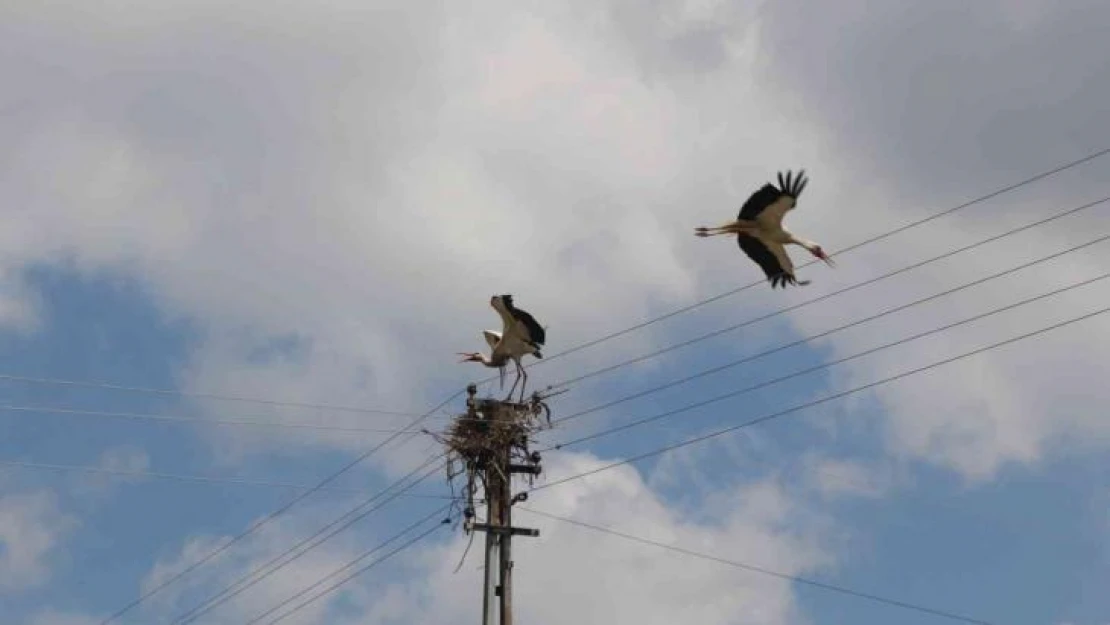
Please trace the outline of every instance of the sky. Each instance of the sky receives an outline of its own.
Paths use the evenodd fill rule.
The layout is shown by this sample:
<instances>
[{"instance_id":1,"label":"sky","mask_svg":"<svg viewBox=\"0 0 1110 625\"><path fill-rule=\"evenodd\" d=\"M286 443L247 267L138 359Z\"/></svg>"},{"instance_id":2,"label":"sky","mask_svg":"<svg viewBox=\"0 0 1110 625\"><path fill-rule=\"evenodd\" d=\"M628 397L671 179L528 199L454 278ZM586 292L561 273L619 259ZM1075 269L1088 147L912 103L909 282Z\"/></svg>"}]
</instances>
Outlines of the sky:
<instances>
[{"instance_id":1,"label":"sky","mask_svg":"<svg viewBox=\"0 0 1110 625\"><path fill-rule=\"evenodd\" d=\"M544 474L513 520L541 534L513 542L518 622L742 625L923 624L955 620L782 578L790 576L995 624L1110 625L1110 441L1105 366L1110 350L1110 307L1110 200L1110 153L872 242L873 238L1109 148L1110 44L1101 34L1110 6L1093 0L1051 1L631 2L349 2L3 0L0 8L0 486L0 622L30 625L96 625L149 593L112 623L174 623L214 595L335 521L442 450L434 437L408 433L412 421L437 432L464 409L463 388L492 374L456 355L486 348L480 331L499 324L488 297L505 292L548 327L545 360L530 370L530 389L581 378L549 401L555 418L583 413L536 438L546 448L649 417L657 420L543 453ZM432 533L282 621L294 625L472 624L480 615L480 542L443 520L450 490L443 469L195 620L199 625L265 623L300 602L287 600L423 518L387 551L431 528ZM693 238L692 228L732 220L745 197L780 171L802 167L812 180L785 225L830 251L838 265L800 268L809 286L775 291L729 238ZM552 514L780 574L769 576L545 517ZM392 441L320 490L288 506L298 495L386 440ZM281 508L289 509L180 578L186 568ZM709 302L566 355L556 354L712 298ZM982 282L842 330L838 327L978 281ZM872 385L980 349L976 354Z\"/></svg>"}]
</instances>

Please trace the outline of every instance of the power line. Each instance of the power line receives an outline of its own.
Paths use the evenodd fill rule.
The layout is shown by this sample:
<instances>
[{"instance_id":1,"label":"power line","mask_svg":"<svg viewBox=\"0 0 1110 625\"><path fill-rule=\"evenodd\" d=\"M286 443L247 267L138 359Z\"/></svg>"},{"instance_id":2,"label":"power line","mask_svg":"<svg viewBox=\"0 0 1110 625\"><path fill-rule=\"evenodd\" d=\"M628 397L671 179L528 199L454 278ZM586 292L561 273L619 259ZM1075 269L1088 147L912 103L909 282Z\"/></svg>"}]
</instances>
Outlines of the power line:
<instances>
[{"instance_id":1,"label":"power line","mask_svg":"<svg viewBox=\"0 0 1110 625\"><path fill-rule=\"evenodd\" d=\"M402 493L416 486L441 469L440 464L406 486L401 490L358 514L359 510L369 505L383 495L385 491L366 500L353 508L342 516L260 566L255 568L249 572L174 620L174 625L184 625L193 621L265 579L349 527L395 499ZM345 519L347 521L292 557L264 573L262 571L321 535L327 530L339 524ZM397 481L399 483L442 458L444 454L430 459Z\"/></svg>"},{"instance_id":2,"label":"power line","mask_svg":"<svg viewBox=\"0 0 1110 625\"><path fill-rule=\"evenodd\" d=\"M109 389L122 391L196 397L229 401L239 401L281 406L290 406L363 413L396 414L384 411L333 405L281 401L208 393L148 388L67 380L0 374L0 380ZM157 587L147 592L99 624L106 625L149 597L203 564L289 509L294 505L341 475L401 435L397 432L353 461L232 539L219 548ZM837 253L842 254L964 208L1110 153L1108 148L957 206L848 247ZM761 284L762 280L696 303L550 356L539 363L547 362L650 325L654 323ZM460 390L435 408L419 417L406 427L412 427L446 405L460 395ZM490 382L497 377L486 378L482 383ZM800 266L806 268L812 261Z\"/></svg>"},{"instance_id":3,"label":"power line","mask_svg":"<svg viewBox=\"0 0 1110 625\"><path fill-rule=\"evenodd\" d=\"M283 488L297 490L309 490L314 487L306 485L225 477L201 476L156 472L73 465L51 464L4 460L0 460L0 467L67 472L79 472L126 477L135 477L190 482L224 484L253 487ZM322 492L332 492L350 494L365 494L372 491L368 489L357 489L330 487L316 489ZM442 495L411 493L405 493L401 496L413 498L448 499L453 500L457 498L450 495Z\"/></svg>"},{"instance_id":4,"label":"power line","mask_svg":"<svg viewBox=\"0 0 1110 625\"><path fill-rule=\"evenodd\" d=\"M419 535L381 557L360 568L307 600L302 602L289 611L270 621L267 625L275 625L303 609L323 597L333 592L343 585L401 551L410 547L419 541L424 539L437 530L449 524L452 519L448 518L432 527ZM252 625L258 619L250 621Z\"/></svg>"},{"instance_id":5,"label":"power line","mask_svg":"<svg viewBox=\"0 0 1110 625\"><path fill-rule=\"evenodd\" d=\"M370 434L407 433L419 433L421 430L404 430L347 426L334 426L304 423L257 421L238 419L215 419L144 413L101 411L69 408L64 407L0 405L0 412L14 412L55 414L151 421L199 425L300 429Z\"/></svg>"},{"instance_id":6,"label":"power line","mask_svg":"<svg viewBox=\"0 0 1110 625\"><path fill-rule=\"evenodd\" d=\"M896 600L835 585L774 571L769 569L719 557L636 536L601 526L591 524L574 519L544 512L527 507L519 506L521 510L558 521L619 537L631 541L664 549L689 556L726 565L760 574L815 587L875 602L954 620L981 625L993 625L988 622L917 604Z\"/></svg>"},{"instance_id":7,"label":"power line","mask_svg":"<svg viewBox=\"0 0 1110 625\"><path fill-rule=\"evenodd\" d=\"M134 600L102 621L99 625L106 625L135 607L148 598L207 562L285 512L304 499L368 458L401 435L397 433L390 436L328 476L316 485L305 491L213 551L164 582L142 594ZM406 428L410 428L447 405L464 392L457 391L449 397L420 417L408 424ZM410 438L415 435L409 434Z\"/></svg>"},{"instance_id":8,"label":"power line","mask_svg":"<svg viewBox=\"0 0 1110 625\"><path fill-rule=\"evenodd\" d=\"M225 401L249 403L285 407L294 407L366 414L376 414L398 416L419 416L418 413L374 409L337 405L286 401L204 392L195 392L172 389L161 389L55 378L36 377L10 374L0 374L0 381L18 382L33 384L90 388L136 393L189 397Z\"/></svg>"},{"instance_id":9,"label":"power line","mask_svg":"<svg viewBox=\"0 0 1110 625\"><path fill-rule=\"evenodd\" d=\"M249 620L245 625L251 625L263 619L323 584L334 576L338 575L356 565L356 564L384 548L389 544L423 524L432 518L448 510L449 505L438 508L426 516L408 526L385 541L365 551L342 567L330 573L313 584L292 595L273 607Z\"/></svg>"},{"instance_id":10,"label":"power line","mask_svg":"<svg viewBox=\"0 0 1110 625\"><path fill-rule=\"evenodd\" d=\"M55 378L37 377L13 374L0 374L0 381L93 388L125 392L180 396L278 406L307 408L368 414L379 414L399 416L417 416L414 412L384 410L329 404L287 401L205 392L195 392L172 389L162 389L106 383ZM841 255L963 209L1096 159L1110 153L1110 148L1105 148L1073 161L1001 188L953 207L864 240L841 250L836 254ZM741 287L727 291L645 321L580 344L561 352L553 354L540 361L531 363L525 367L539 366L570 354L635 331L664 320L763 284L764 280L758 280ZM480 385L497 380L498 376L492 376L476 383ZM799 265L798 270L818 261L811 260Z\"/></svg>"},{"instance_id":11,"label":"power line","mask_svg":"<svg viewBox=\"0 0 1110 625\"><path fill-rule=\"evenodd\" d=\"M1095 277L1013 303L926 331L922 332L825 363L817 365L733 391L649 417L638 420L555 445L552 449L558 449L603 437L616 432L625 430L726 399L734 397L810 373L850 361L921 338L935 334L1037 301L1097 282L1110 277L1110 271Z\"/></svg>"},{"instance_id":12,"label":"power line","mask_svg":"<svg viewBox=\"0 0 1110 625\"><path fill-rule=\"evenodd\" d=\"M1101 157L1110 153L1110 148L1105 148L1078 159L1001 188L953 207L864 240L838 251L835 255L842 255L864 246L892 236L955 212L1011 191ZM526 367L540 366L567 355L624 335L664 320L763 284L766 280L758 280L741 287L724 292L623 329L580 344L564 351L547 356L542 360L529 363ZM477 383L484 384L497 380L498 376L492 376ZM807 267L819 261L811 260L800 265L798 269Z\"/></svg>"},{"instance_id":13,"label":"power line","mask_svg":"<svg viewBox=\"0 0 1110 625\"><path fill-rule=\"evenodd\" d=\"M966 289L1016 272L1102 242L1108 239L1110 235L1105 235L1096 239L964 284L941 292L906 303L840 326L736 360L695 373L685 377L588 408L557 419L553 422L558 424L608 408L635 399L681 385L693 380L737 366L789 348L807 343L816 339L825 337L840 331L866 323L891 314L917 306Z\"/></svg>"},{"instance_id":14,"label":"power line","mask_svg":"<svg viewBox=\"0 0 1110 625\"><path fill-rule=\"evenodd\" d=\"M1042 334L1110 311L1110 306L1096 311L1001 341L952 357L938 361L873 382L773 413L736 425L644 453L591 470L555 481L530 488L528 492L541 490L579 479L620 466L633 463L680 448L701 442L728 433L795 413L800 411L904 378L1009 344Z\"/></svg>"},{"instance_id":15,"label":"power line","mask_svg":"<svg viewBox=\"0 0 1110 625\"><path fill-rule=\"evenodd\" d=\"M722 328L625 361L586 373L553 385L553 387L563 387L649 359L756 323L863 287L955 255L1048 223L1110 201L1109 196L1053 215L1049 217L1015 228L979 241L881 275L772 312L743 322Z\"/></svg>"}]
</instances>

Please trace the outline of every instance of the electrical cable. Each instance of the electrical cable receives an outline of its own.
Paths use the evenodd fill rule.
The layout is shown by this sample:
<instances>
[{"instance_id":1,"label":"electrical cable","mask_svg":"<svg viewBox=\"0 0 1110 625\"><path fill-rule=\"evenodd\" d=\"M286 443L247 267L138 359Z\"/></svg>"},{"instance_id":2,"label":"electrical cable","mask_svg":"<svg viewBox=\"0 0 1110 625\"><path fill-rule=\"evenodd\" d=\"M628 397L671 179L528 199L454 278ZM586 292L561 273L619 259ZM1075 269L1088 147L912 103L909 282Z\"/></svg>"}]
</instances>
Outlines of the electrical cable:
<instances>
[{"instance_id":1,"label":"electrical cable","mask_svg":"<svg viewBox=\"0 0 1110 625\"><path fill-rule=\"evenodd\" d=\"M686 340L638 357L598 369L552 385L553 388L563 387L649 359L756 323L860 288L984 245L1074 214L1110 201L1110 196L1078 206L1036 221L981 240L881 275L769 313Z\"/></svg>"},{"instance_id":2,"label":"electrical cable","mask_svg":"<svg viewBox=\"0 0 1110 625\"><path fill-rule=\"evenodd\" d=\"M409 433L419 433L419 430L404 430L347 426L334 426L303 423L256 421L236 419L214 419L143 413L102 411L46 406L32 406L0 405L0 412L40 413L140 420L197 425L234 426L299 429L370 434Z\"/></svg>"},{"instance_id":3,"label":"electrical cable","mask_svg":"<svg viewBox=\"0 0 1110 625\"><path fill-rule=\"evenodd\" d=\"M1096 159L1110 153L1110 148L1104 148L1078 159L1011 184L953 207L861 241L835 253L838 257L851 251L900 233L1014 190ZM547 356L543 359L524 366L527 368L543 365L562 357L638 330L664 320L690 311L709 303L720 300L765 283L766 280L759 280L719 294L600 337L577 345L564 351ZM497 380L499 376L492 376L477 383L481 385ZM807 267L819 261L811 260L799 265L798 270Z\"/></svg>"},{"instance_id":4,"label":"electrical cable","mask_svg":"<svg viewBox=\"0 0 1110 625\"><path fill-rule=\"evenodd\" d=\"M5 460L0 460L0 467L67 472L81 472L126 477L136 477L202 483L226 484L251 487L285 488L296 490L308 490L313 487L307 485L224 477L197 476L167 473L85 466L52 464ZM349 494L366 494L372 491L368 489L325 487L316 489L321 492L331 492ZM416 493L403 493L403 497L455 500L454 496Z\"/></svg>"},{"instance_id":5,"label":"electrical cable","mask_svg":"<svg viewBox=\"0 0 1110 625\"><path fill-rule=\"evenodd\" d=\"M554 420L553 424L557 425L628 401L646 396L684 384L691 381L753 361L766 356L828 336L840 331L861 325L888 315L905 310L1028 268L1036 265L1097 244L1110 239L1109 234L1087 242L1016 266L935 294L918 299L825 331L812 335L751 355L691 374L682 378L591 407Z\"/></svg>"},{"instance_id":6,"label":"electrical cable","mask_svg":"<svg viewBox=\"0 0 1110 625\"><path fill-rule=\"evenodd\" d=\"M389 544L438 515L448 510L450 506L448 505L437 509L426 516L408 526L387 540L365 551L342 567L333 571L313 584L292 595L273 607L251 619L244 625L251 625L263 619L323 584L334 576L338 575L356 565L356 564L384 548Z\"/></svg>"},{"instance_id":7,"label":"electrical cable","mask_svg":"<svg viewBox=\"0 0 1110 625\"><path fill-rule=\"evenodd\" d=\"M11 374L0 374L0 381L17 382L33 384L90 388L136 393L190 397L215 400L258 404L283 407L294 407L366 414L376 414L398 416L419 416L419 413L373 409L338 405L286 401L231 395L170 389L161 389L65 379L27 376Z\"/></svg>"},{"instance_id":8,"label":"electrical cable","mask_svg":"<svg viewBox=\"0 0 1110 625\"><path fill-rule=\"evenodd\" d=\"M539 450L541 453L574 445L652 422L727 399L732 398L791 379L847 362L941 332L1050 297L1109 278L1110 271L1095 277L1000 307L951 323L890 342L844 357L797 371L707 399L661 413L558 444L552 448Z\"/></svg>"},{"instance_id":9,"label":"electrical cable","mask_svg":"<svg viewBox=\"0 0 1110 625\"><path fill-rule=\"evenodd\" d=\"M982 347L869 383L836 393L783 410L768 414L742 423L647 452L588 471L563 478L556 481L529 488L527 492L533 492L549 488L658 455L707 440L738 430L783 417L866 390L873 388L982 353L1082 321L1110 311L1110 306L1096 311Z\"/></svg>"},{"instance_id":10,"label":"electrical cable","mask_svg":"<svg viewBox=\"0 0 1110 625\"><path fill-rule=\"evenodd\" d=\"M981 625L993 625L989 622L921 605L888 598L798 576L781 573L769 569L690 550L577 520L548 513L523 506L517 506L520 510L540 516L619 537L635 542L653 546L690 556L719 563L760 574L811 586L854 597L948 619Z\"/></svg>"},{"instance_id":11,"label":"electrical cable","mask_svg":"<svg viewBox=\"0 0 1110 625\"><path fill-rule=\"evenodd\" d=\"M390 436L328 476L315 486L305 491L216 549L152 589L146 591L137 598L99 623L99 625L107 625L155 594L201 566L282 514L304 499L368 458L401 435L397 433ZM461 390L456 392L430 410L407 425L406 429L414 426L421 421L447 405L465 391ZM410 439L415 434L409 434Z\"/></svg>"},{"instance_id":12,"label":"electrical cable","mask_svg":"<svg viewBox=\"0 0 1110 625\"><path fill-rule=\"evenodd\" d=\"M399 547L355 571L317 594L274 619L269 621L267 625L275 625L336 590L343 585L401 551L410 547L424 539L437 530L449 524L453 519L447 518ZM251 625L258 619L250 621Z\"/></svg>"},{"instance_id":13,"label":"electrical cable","mask_svg":"<svg viewBox=\"0 0 1110 625\"><path fill-rule=\"evenodd\" d=\"M384 491L364 501L350 510L345 514L285 551L272 558L264 564L253 569L249 572L174 620L174 625L184 625L193 621L250 588L349 527L395 499L402 492L409 490L439 471L443 466L440 464L392 495L365 510L361 510L385 494ZM348 520L292 557L264 573L262 571L271 567L274 563L300 548L344 520ZM446 454L441 455L430 459L395 482L396 485L439 460Z\"/></svg>"}]
</instances>

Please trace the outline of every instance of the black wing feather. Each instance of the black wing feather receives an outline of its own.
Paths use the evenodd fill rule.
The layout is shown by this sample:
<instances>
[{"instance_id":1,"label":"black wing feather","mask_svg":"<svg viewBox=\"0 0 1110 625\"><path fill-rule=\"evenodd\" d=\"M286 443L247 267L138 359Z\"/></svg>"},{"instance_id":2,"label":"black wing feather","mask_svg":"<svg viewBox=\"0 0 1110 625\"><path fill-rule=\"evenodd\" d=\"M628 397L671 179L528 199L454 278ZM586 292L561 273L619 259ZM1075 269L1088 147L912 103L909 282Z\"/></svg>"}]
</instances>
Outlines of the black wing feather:
<instances>
[{"instance_id":1,"label":"black wing feather","mask_svg":"<svg viewBox=\"0 0 1110 625\"><path fill-rule=\"evenodd\" d=\"M752 236L741 233L737 238L740 249L762 269L771 283L772 289L781 285L784 289L787 284L797 284L795 276L786 272L775 256L763 242Z\"/></svg>"},{"instance_id":2,"label":"black wing feather","mask_svg":"<svg viewBox=\"0 0 1110 625\"><path fill-rule=\"evenodd\" d=\"M745 220L753 220L766 208L779 199L782 194L781 191L770 184L766 184L755 192L745 201L740 210L738 215L738 219Z\"/></svg>"},{"instance_id":3,"label":"black wing feather","mask_svg":"<svg viewBox=\"0 0 1110 625\"><path fill-rule=\"evenodd\" d=\"M533 343L538 346L544 344L546 336L545 330L535 319L531 314L515 307L512 311L513 316L525 326Z\"/></svg>"},{"instance_id":4,"label":"black wing feather","mask_svg":"<svg viewBox=\"0 0 1110 625\"><path fill-rule=\"evenodd\" d=\"M512 316L524 325L528 332L532 343L537 347L544 344L546 336L546 331L535 319L531 314L514 306L512 295L504 294L502 299L507 309ZM537 357L543 357L536 353Z\"/></svg>"},{"instance_id":5,"label":"black wing feather","mask_svg":"<svg viewBox=\"0 0 1110 625\"><path fill-rule=\"evenodd\" d=\"M795 175L789 170L784 173L780 171L777 175L778 188L769 183L765 184L748 198L742 206L738 215L738 219L745 220L753 220L766 208L785 194L797 199L808 183L804 168Z\"/></svg>"}]
</instances>

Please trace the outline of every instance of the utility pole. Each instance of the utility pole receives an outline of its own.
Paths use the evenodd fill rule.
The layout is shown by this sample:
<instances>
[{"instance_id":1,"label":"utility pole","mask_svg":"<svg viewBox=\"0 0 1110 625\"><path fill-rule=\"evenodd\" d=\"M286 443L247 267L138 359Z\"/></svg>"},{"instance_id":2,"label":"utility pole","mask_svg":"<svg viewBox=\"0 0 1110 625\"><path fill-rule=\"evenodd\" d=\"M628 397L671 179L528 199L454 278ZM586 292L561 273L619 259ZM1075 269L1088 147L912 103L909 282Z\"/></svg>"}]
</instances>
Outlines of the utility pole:
<instances>
[{"instance_id":1,"label":"utility pole","mask_svg":"<svg viewBox=\"0 0 1110 625\"><path fill-rule=\"evenodd\" d=\"M540 475L540 454L527 449L531 435L538 427L538 415L548 411L539 394L535 393L530 401L522 403L476 397L477 387L472 384L468 386L467 412L455 420L448 433L446 444L454 459L462 460L467 476L466 494L467 500L465 530L485 532L485 544L482 625L494 625L494 597L497 598L498 625L513 625L512 572L513 566L511 546L513 536L539 537L538 529L512 527L511 511L513 504L527 499L527 492L522 492L514 496L512 492L512 477L517 474ZM486 523L475 522L474 499L480 483L486 504Z\"/></svg>"}]
</instances>

